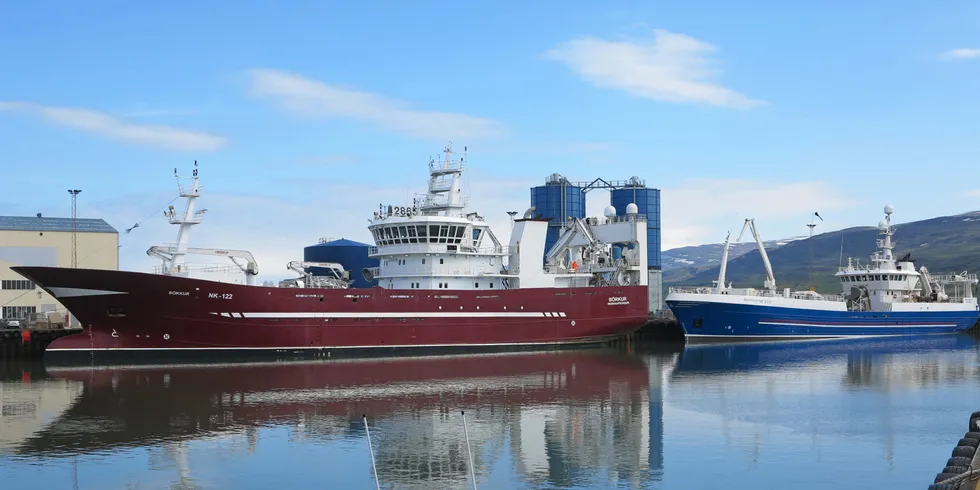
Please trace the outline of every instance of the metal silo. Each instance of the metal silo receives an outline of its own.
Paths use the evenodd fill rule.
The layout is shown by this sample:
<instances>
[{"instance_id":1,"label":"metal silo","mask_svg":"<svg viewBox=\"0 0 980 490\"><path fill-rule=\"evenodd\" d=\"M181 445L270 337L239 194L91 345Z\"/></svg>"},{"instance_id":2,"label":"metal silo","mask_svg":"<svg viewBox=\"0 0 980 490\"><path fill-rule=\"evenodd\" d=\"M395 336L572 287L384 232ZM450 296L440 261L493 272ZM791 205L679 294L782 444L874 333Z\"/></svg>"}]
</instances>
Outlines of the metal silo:
<instances>
[{"instance_id":1,"label":"metal silo","mask_svg":"<svg viewBox=\"0 0 980 490\"><path fill-rule=\"evenodd\" d=\"M610 192L610 203L616 210L617 216L625 216L628 204L635 203L638 209L638 214L646 217L648 222L647 241L648 277L650 292L649 299L650 311L658 311L663 309L662 301L661 240L661 223L660 190L646 187L644 182L637 177L632 177L628 182L627 186L614 189Z\"/></svg>"},{"instance_id":2,"label":"metal silo","mask_svg":"<svg viewBox=\"0 0 980 490\"><path fill-rule=\"evenodd\" d=\"M379 267L379 259L367 257L370 245L346 239L339 239L330 241L324 241L316 245L304 247L304 261L311 262L333 262L340 263L350 274L352 288L369 288L377 285L377 280L369 282L365 280L361 271L367 267ZM308 271L314 275L325 275L322 269L314 267Z\"/></svg>"},{"instance_id":3,"label":"metal silo","mask_svg":"<svg viewBox=\"0 0 980 490\"><path fill-rule=\"evenodd\" d=\"M541 216L551 220L546 238L545 249L545 255L550 250L560 235L563 222L569 217L584 218L586 210L586 196L583 188L572 183L562 175L556 173L547 177L545 185L531 188L531 204Z\"/></svg>"}]
</instances>

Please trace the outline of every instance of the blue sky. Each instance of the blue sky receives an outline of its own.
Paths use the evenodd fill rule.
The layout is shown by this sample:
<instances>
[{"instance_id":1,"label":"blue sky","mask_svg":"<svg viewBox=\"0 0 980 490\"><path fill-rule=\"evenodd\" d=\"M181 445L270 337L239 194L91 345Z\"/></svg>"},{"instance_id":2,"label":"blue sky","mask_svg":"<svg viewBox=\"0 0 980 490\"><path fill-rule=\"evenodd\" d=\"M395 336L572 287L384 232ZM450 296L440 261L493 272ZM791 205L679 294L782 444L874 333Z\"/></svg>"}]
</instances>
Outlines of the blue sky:
<instances>
[{"instance_id":1,"label":"blue sky","mask_svg":"<svg viewBox=\"0 0 980 490\"><path fill-rule=\"evenodd\" d=\"M527 208L530 187L557 171L575 180L624 179L637 174L663 191L664 248L720 240L746 216L755 217L765 238L803 235L812 210L824 216L823 230L879 221L883 204L895 205L897 222L980 209L976 172L980 143L980 4L974 1L924 2L558 2L504 3L410 2L170 2L8 3L0 9L0 161L6 171L0 214L69 215L68 187L81 188L79 215L104 218L122 231L140 220L140 228L121 239L123 268L144 268L154 264L143 253L152 244L175 239L159 211L173 196L172 170L199 161L207 193L201 204L211 211L192 239L195 245L252 249L267 272L302 256L301 247L326 236L367 240L366 219L380 202L397 203L424 189L426 161L450 140L469 149L468 189L472 205L506 238L507 211ZM600 213L606 198L599 192L589 194L591 211Z\"/></svg>"}]
</instances>

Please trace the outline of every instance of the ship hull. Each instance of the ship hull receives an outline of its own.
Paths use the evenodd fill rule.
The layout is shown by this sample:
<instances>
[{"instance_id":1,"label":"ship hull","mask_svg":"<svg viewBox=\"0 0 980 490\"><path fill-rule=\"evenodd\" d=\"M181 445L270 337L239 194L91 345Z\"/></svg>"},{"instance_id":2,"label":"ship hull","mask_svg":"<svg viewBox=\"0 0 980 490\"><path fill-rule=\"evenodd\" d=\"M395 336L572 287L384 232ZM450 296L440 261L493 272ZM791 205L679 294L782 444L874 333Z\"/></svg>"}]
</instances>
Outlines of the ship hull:
<instances>
[{"instance_id":1,"label":"ship hull","mask_svg":"<svg viewBox=\"0 0 980 490\"><path fill-rule=\"evenodd\" d=\"M377 287L369 289L313 289L248 286L138 272L47 267L13 267L15 271L32 280L59 300L81 322L84 332L54 341L46 350L46 358L83 354L87 358L139 354L252 354L292 352L312 356L441 350L491 350L550 347L604 342L639 329L648 318L646 287L550 288L500 290L390 290Z\"/></svg>"},{"instance_id":2,"label":"ship hull","mask_svg":"<svg viewBox=\"0 0 980 490\"><path fill-rule=\"evenodd\" d=\"M716 295L672 294L665 301L689 338L722 339L742 339L765 340L938 334L964 331L974 326L980 318L980 312L975 305L955 305L945 304L943 309L881 312L869 311L848 311L841 305L826 301L796 300L792 306L778 305L778 298L768 298L767 305L747 304L739 297L720 298ZM814 304L809 309L807 303Z\"/></svg>"}]
</instances>

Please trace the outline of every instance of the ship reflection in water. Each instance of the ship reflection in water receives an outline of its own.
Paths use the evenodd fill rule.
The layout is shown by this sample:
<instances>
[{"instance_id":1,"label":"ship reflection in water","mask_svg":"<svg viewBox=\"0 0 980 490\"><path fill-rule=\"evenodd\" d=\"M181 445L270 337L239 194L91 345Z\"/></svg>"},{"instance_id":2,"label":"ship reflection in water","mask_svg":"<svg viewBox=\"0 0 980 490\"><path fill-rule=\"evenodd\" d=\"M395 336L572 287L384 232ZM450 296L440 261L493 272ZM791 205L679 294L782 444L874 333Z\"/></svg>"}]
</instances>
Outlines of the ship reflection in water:
<instances>
[{"instance_id":1,"label":"ship reflection in water","mask_svg":"<svg viewBox=\"0 0 980 490\"><path fill-rule=\"evenodd\" d=\"M977 340L965 334L924 338L691 346L641 354L610 350L315 362L70 368L4 364L0 384L0 485L4 488L161 489L375 488L363 413L369 421L378 477L382 488L471 488L467 433L478 489L548 488L713 488L721 484L742 488L855 488L932 481L965 429L965 416L980 407L980 371Z\"/></svg>"}]
</instances>

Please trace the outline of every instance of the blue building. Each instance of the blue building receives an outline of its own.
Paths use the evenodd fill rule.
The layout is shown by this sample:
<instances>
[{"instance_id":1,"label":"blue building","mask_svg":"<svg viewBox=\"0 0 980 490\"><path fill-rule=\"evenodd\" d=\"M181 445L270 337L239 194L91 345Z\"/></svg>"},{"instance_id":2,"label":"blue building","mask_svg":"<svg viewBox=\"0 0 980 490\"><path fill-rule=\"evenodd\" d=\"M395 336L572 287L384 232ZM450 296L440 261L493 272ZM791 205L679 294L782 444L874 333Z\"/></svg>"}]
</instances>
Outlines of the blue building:
<instances>
[{"instance_id":1,"label":"blue building","mask_svg":"<svg viewBox=\"0 0 980 490\"><path fill-rule=\"evenodd\" d=\"M341 264L346 270L350 271L351 287L356 288L370 288L378 285L377 279L369 282L362 275L363 268L379 266L379 259L368 257L368 251L371 245L342 238L335 240L304 247L304 261L311 262L333 262ZM319 268L313 267L308 271L314 275L326 275L326 271Z\"/></svg>"},{"instance_id":2,"label":"blue building","mask_svg":"<svg viewBox=\"0 0 980 490\"><path fill-rule=\"evenodd\" d=\"M535 207L541 217L550 219L549 227L547 232L545 246L545 256L560 236L562 225L568 217L585 218L586 202L585 190L581 187L570 182L562 175L555 173L547 178L545 185L531 188L531 205Z\"/></svg>"}]
</instances>

